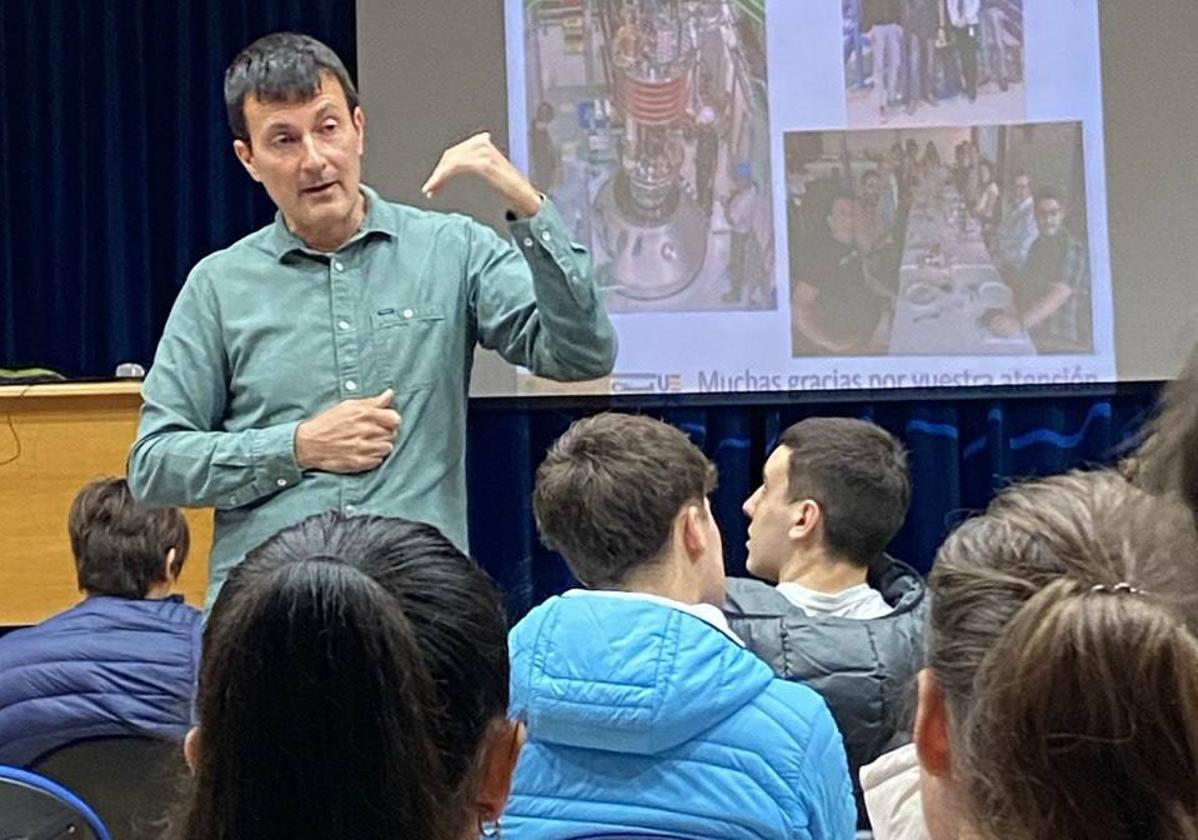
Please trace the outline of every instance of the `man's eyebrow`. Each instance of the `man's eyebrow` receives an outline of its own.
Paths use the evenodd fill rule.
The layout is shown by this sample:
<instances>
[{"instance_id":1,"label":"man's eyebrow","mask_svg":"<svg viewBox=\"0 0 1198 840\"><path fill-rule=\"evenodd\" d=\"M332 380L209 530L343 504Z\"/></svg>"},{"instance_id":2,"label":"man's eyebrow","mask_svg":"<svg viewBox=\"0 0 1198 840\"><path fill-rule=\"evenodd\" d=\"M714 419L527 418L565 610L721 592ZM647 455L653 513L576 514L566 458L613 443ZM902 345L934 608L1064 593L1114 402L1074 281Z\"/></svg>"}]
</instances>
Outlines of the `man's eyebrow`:
<instances>
[{"instance_id":1,"label":"man's eyebrow","mask_svg":"<svg viewBox=\"0 0 1198 840\"><path fill-rule=\"evenodd\" d=\"M290 130L294 127L290 123L282 119L276 119L269 121L263 131L266 134L271 134L283 130Z\"/></svg>"}]
</instances>

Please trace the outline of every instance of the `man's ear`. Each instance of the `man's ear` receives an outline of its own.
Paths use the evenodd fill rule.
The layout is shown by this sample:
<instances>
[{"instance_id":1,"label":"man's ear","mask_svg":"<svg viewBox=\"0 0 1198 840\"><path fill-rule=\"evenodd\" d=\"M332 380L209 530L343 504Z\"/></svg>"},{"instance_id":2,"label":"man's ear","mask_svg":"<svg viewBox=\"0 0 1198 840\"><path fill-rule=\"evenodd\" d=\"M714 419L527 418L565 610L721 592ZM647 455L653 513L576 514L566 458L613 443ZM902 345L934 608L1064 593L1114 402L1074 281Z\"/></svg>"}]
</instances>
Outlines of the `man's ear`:
<instances>
[{"instance_id":1,"label":"man's ear","mask_svg":"<svg viewBox=\"0 0 1198 840\"><path fill-rule=\"evenodd\" d=\"M235 139L233 145L234 150L237 157L247 172L254 181L261 183L261 177L259 176L253 163L253 152L250 144L240 139Z\"/></svg>"},{"instance_id":2,"label":"man's ear","mask_svg":"<svg viewBox=\"0 0 1198 840\"><path fill-rule=\"evenodd\" d=\"M705 556L708 546L708 537L705 529L707 513L702 505L690 503L681 511L679 521L683 545L688 558L693 561Z\"/></svg>"},{"instance_id":3,"label":"man's ear","mask_svg":"<svg viewBox=\"0 0 1198 840\"><path fill-rule=\"evenodd\" d=\"M360 105L354 108L352 119L358 135L358 155L363 155L365 152L365 131L366 119L364 111Z\"/></svg>"},{"instance_id":4,"label":"man's ear","mask_svg":"<svg viewBox=\"0 0 1198 840\"><path fill-rule=\"evenodd\" d=\"M948 776L951 772L951 750L947 707L944 694L933 672L927 667L917 674L918 700L913 738L920 764L924 771L935 776Z\"/></svg>"},{"instance_id":5,"label":"man's ear","mask_svg":"<svg viewBox=\"0 0 1198 840\"><path fill-rule=\"evenodd\" d=\"M165 563L164 578L167 582L172 583L177 579L176 566L175 566L178 555L176 547L171 547L168 551L165 557Z\"/></svg>"},{"instance_id":6,"label":"man's ear","mask_svg":"<svg viewBox=\"0 0 1198 840\"><path fill-rule=\"evenodd\" d=\"M789 507L790 517L788 532L788 537L793 540L799 540L809 537L822 522L822 510L816 501L809 499L803 499L791 503Z\"/></svg>"},{"instance_id":7,"label":"man's ear","mask_svg":"<svg viewBox=\"0 0 1198 840\"><path fill-rule=\"evenodd\" d=\"M201 746L200 742L201 738L200 731L198 726L193 726L187 733L183 745L184 757L190 771L194 774L196 770L200 756L200 752Z\"/></svg>"},{"instance_id":8,"label":"man's ear","mask_svg":"<svg viewBox=\"0 0 1198 840\"><path fill-rule=\"evenodd\" d=\"M518 758L526 738L525 725L521 722L506 719L490 727L482 761L482 774L476 804L480 822L496 822L502 814L510 794Z\"/></svg>"}]
</instances>

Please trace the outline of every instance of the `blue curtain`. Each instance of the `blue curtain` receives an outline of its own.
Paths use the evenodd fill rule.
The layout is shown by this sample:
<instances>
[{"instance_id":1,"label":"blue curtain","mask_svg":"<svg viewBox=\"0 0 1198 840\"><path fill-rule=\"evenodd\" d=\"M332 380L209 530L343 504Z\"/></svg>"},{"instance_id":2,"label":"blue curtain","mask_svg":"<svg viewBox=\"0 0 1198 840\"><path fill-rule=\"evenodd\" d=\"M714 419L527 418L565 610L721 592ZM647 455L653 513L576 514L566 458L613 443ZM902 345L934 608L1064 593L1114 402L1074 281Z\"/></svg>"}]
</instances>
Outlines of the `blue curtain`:
<instances>
[{"instance_id":1,"label":"blue curtain","mask_svg":"<svg viewBox=\"0 0 1198 840\"><path fill-rule=\"evenodd\" d=\"M0 366L41 365L74 376L111 376L119 361L149 363L171 305L190 267L205 254L230 243L270 220L274 209L260 187L243 172L232 151L221 91L224 69L237 51L259 36L281 29L301 30L328 43L355 73L355 0L0 0Z\"/></svg>"},{"instance_id":2,"label":"blue curtain","mask_svg":"<svg viewBox=\"0 0 1198 840\"><path fill-rule=\"evenodd\" d=\"M997 489L1013 480L1065 471L1073 467L1110 464L1134 445L1155 403L1156 386L1125 386L1107 394L1083 395L1048 392L1032 396L968 397L931 400L889 397L879 400L835 401L815 395L797 403L708 406L679 403L666 408L620 408L656 416L683 428L719 467L719 484L711 503L722 530L728 574L745 575L746 521L740 506L760 480L761 467L783 429L807 416L850 416L872 420L902 439L909 449L914 488L911 513L891 547L892 553L926 573L944 536L965 516L984 507ZM576 584L559 556L541 546L536 535L530 500L535 469L550 443L574 420L600 408L543 408L477 401L471 406L469 448L470 537L472 553L500 582L507 594L509 611L516 618L541 601Z\"/></svg>"}]
</instances>

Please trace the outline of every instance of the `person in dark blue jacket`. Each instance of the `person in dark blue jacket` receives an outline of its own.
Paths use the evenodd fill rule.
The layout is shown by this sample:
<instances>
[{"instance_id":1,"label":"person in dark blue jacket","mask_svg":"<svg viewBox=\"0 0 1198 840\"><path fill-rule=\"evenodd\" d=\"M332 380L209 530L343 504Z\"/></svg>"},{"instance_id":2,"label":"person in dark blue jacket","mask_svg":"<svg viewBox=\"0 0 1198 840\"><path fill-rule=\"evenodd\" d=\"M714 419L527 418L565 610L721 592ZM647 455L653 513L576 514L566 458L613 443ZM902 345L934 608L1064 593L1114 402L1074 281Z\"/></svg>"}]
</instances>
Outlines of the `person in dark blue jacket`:
<instances>
[{"instance_id":1,"label":"person in dark blue jacket","mask_svg":"<svg viewBox=\"0 0 1198 840\"><path fill-rule=\"evenodd\" d=\"M856 816L842 738L824 701L809 687L781 680L732 633L720 609L725 583L721 537L706 497L715 483L715 468L680 430L648 418L607 413L576 422L553 446L537 473L533 504L543 540L563 554L572 572L587 588L549 599L526 616L509 634L512 663L511 715L528 726L503 827L508 840L546 840L635 831L655 832L675 837L768 840L776 838L853 838Z\"/></svg>"},{"instance_id":2,"label":"person in dark blue jacket","mask_svg":"<svg viewBox=\"0 0 1198 840\"><path fill-rule=\"evenodd\" d=\"M181 741L187 733L201 647L201 613L169 593L185 562L189 546L188 523L177 508L146 508L135 503L124 479L109 478L86 485L73 502L68 523L80 591L86 596L81 603L31 628L14 631L0 638L0 764L27 766L60 747L82 739L110 736L139 735Z\"/></svg>"}]
</instances>

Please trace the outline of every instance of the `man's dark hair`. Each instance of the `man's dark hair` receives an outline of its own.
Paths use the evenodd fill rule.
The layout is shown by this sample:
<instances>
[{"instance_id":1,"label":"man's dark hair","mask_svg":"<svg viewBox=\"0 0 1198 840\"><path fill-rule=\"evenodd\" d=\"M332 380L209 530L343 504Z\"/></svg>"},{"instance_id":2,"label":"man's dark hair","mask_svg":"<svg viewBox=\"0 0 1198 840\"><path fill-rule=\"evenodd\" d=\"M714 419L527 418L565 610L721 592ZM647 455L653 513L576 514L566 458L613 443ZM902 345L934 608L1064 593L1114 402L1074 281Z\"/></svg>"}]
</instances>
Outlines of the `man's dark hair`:
<instances>
[{"instance_id":1,"label":"man's dark hair","mask_svg":"<svg viewBox=\"0 0 1198 840\"><path fill-rule=\"evenodd\" d=\"M297 33L283 32L264 36L241 51L230 64L225 74L224 94L229 123L234 137L248 143L250 139L244 112L245 98L250 95L264 102L305 102L315 97L321 88L321 73L327 72L336 78L343 89L351 115L360 102L358 93L344 65L333 50L315 38Z\"/></svg>"},{"instance_id":2,"label":"man's dark hair","mask_svg":"<svg viewBox=\"0 0 1198 840\"><path fill-rule=\"evenodd\" d=\"M591 588L617 587L635 570L658 561L669 540L675 515L688 503L701 503L716 485L715 467L682 431L663 422L642 416L605 413L577 421L553 444L537 472L533 498L534 510L542 540L548 547L561 552L574 576Z\"/></svg>"},{"instance_id":3,"label":"man's dark hair","mask_svg":"<svg viewBox=\"0 0 1198 840\"><path fill-rule=\"evenodd\" d=\"M130 598L144 598L151 587L174 579L182 569L189 549L189 530L185 519L179 509L146 507L135 503L125 479L109 478L87 484L73 500L68 519L70 541L75 560L79 588L90 595L103 595ZM172 547L176 553L169 577L165 565L167 554Z\"/></svg>"},{"instance_id":4,"label":"man's dark hair","mask_svg":"<svg viewBox=\"0 0 1198 840\"><path fill-rule=\"evenodd\" d=\"M850 418L809 418L791 426L783 432L777 443L790 449L788 489L790 500L811 499L820 505L823 516L825 545L857 566L867 566L877 558L902 526L910 504L911 484L905 447L894 436L872 423Z\"/></svg>"}]
</instances>

